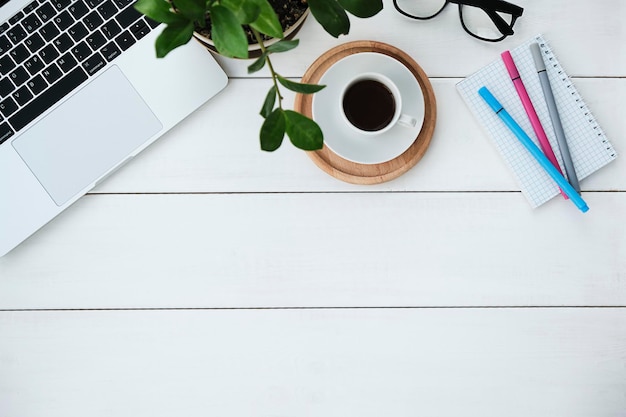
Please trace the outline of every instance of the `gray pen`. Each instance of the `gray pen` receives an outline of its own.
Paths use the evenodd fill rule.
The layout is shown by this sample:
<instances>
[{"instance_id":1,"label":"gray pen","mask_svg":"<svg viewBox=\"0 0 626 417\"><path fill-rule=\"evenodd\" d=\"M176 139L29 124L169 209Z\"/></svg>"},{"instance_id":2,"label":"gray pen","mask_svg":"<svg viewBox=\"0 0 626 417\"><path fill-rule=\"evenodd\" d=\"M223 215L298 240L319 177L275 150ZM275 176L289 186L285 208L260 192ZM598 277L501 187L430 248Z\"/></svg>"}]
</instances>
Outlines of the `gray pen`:
<instances>
[{"instance_id":1,"label":"gray pen","mask_svg":"<svg viewBox=\"0 0 626 417\"><path fill-rule=\"evenodd\" d=\"M555 133L565 168L568 181L577 192L580 192L580 187L564 132L547 73L540 49L538 43L531 43L530 48L540 81L544 96Z\"/></svg>"}]
</instances>

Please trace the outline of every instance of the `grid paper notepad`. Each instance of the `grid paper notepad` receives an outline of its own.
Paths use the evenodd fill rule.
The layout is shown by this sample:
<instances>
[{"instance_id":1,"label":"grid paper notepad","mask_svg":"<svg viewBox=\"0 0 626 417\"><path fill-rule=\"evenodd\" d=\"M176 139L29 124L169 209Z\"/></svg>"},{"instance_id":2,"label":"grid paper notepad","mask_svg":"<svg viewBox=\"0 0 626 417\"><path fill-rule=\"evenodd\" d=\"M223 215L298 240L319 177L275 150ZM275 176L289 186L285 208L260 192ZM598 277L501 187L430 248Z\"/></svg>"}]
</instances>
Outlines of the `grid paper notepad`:
<instances>
[{"instance_id":1,"label":"grid paper notepad","mask_svg":"<svg viewBox=\"0 0 626 417\"><path fill-rule=\"evenodd\" d=\"M559 63L551 48L540 34L530 40L511 51L512 56L561 168L565 172L557 141L529 46L534 42L538 43L546 64L546 68L573 162L579 180L583 179L615 159L618 155L571 81ZM538 142L527 115L501 58L498 59L457 84L457 90L480 123L487 129L498 149L518 180L521 190L533 208L537 207L559 194L559 188L550 177L478 94L479 89L485 85L538 146Z\"/></svg>"}]
</instances>

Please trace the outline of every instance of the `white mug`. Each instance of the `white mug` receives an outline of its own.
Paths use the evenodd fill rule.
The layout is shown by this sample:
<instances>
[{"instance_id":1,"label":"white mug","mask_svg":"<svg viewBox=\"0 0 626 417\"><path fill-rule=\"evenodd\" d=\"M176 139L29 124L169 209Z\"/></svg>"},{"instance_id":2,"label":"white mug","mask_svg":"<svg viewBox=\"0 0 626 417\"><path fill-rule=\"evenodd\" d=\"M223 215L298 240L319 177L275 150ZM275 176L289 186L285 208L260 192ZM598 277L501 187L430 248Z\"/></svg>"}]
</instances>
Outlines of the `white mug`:
<instances>
[{"instance_id":1,"label":"white mug","mask_svg":"<svg viewBox=\"0 0 626 417\"><path fill-rule=\"evenodd\" d=\"M379 135L388 131L397 124L405 127L414 128L418 122L415 117L402 113L402 100L400 92L395 83L383 74L372 72L360 73L348 81L342 92L340 107L344 122L353 129L363 135ZM373 83L364 84L368 81L373 81Z\"/></svg>"}]
</instances>

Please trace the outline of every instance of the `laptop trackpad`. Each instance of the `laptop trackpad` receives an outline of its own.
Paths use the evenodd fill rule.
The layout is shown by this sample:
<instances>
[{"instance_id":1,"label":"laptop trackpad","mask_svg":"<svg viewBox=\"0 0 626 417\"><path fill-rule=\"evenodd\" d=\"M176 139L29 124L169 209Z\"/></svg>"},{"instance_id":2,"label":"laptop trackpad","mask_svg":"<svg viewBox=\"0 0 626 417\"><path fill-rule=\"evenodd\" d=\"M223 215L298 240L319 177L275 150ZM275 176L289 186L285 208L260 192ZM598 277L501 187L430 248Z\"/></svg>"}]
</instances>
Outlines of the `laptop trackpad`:
<instances>
[{"instance_id":1,"label":"laptop trackpad","mask_svg":"<svg viewBox=\"0 0 626 417\"><path fill-rule=\"evenodd\" d=\"M117 66L112 66L97 78L85 86L44 118L31 127L12 143L14 147L56 203L61 206L82 190L124 159L161 129L162 125Z\"/></svg>"}]
</instances>

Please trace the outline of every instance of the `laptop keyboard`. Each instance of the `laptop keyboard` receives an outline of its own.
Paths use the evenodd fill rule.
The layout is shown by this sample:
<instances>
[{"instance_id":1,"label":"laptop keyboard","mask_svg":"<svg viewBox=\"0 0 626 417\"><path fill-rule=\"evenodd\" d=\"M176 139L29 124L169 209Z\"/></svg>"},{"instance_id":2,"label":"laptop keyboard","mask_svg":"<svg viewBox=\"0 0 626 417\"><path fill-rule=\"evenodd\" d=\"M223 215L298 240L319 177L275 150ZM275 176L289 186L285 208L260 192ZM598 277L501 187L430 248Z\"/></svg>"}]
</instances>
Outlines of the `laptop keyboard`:
<instances>
[{"instance_id":1,"label":"laptop keyboard","mask_svg":"<svg viewBox=\"0 0 626 417\"><path fill-rule=\"evenodd\" d=\"M144 17L131 6L135 0L35 0L0 26L0 145L77 87L100 70L156 27L158 23Z\"/></svg>"}]
</instances>

